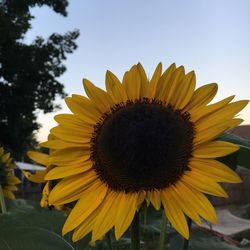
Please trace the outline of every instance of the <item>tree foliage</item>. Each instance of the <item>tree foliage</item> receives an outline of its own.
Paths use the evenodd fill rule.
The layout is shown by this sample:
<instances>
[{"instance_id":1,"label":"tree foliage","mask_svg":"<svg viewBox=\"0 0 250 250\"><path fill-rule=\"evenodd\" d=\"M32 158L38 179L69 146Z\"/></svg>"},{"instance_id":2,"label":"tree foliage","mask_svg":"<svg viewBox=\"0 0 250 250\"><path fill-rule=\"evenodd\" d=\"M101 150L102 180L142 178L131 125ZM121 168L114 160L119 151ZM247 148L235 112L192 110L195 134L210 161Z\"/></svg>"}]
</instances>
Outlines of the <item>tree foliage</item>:
<instances>
[{"instance_id":1,"label":"tree foliage","mask_svg":"<svg viewBox=\"0 0 250 250\"><path fill-rule=\"evenodd\" d=\"M54 103L56 96L65 97L64 85L56 79L65 72L66 68L63 62L66 59L66 55L72 53L77 47L75 41L79 34L77 30L69 32L63 35L55 33L51 34L48 39L37 37L30 45L24 42L25 33L31 28L31 21L34 17L32 16L30 11L32 7L46 5L52 8L55 12L64 16L67 15L66 8L68 4L67 0L10 0L4 1L0 0L0 144L4 145L18 160L22 159L27 149L32 148L36 143L34 133L39 127L36 110L40 109L46 113L51 112L59 107Z\"/></svg>"}]
</instances>

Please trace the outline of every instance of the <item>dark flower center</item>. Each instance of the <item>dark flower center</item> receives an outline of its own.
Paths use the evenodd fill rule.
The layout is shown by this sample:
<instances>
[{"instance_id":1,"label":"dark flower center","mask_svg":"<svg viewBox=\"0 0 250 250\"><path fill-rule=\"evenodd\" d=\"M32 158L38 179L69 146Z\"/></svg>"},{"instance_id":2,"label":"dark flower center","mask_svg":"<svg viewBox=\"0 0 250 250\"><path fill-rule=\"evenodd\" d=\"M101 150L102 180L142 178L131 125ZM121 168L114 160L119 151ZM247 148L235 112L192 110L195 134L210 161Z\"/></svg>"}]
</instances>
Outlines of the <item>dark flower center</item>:
<instances>
[{"instance_id":1,"label":"dark flower center","mask_svg":"<svg viewBox=\"0 0 250 250\"><path fill-rule=\"evenodd\" d=\"M144 99L134 102L127 102L126 104L113 107L111 112L104 114L100 123L96 124L94 133L92 139L92 153L91 157L94 164L94 168L101 180L107 184L111 189L116 191L135 192L142 190L162 189L175 183L188 168L188 162L191 156L194 133L194 128L188 113L183 113L179 110L174 110L170 105L166 106L162 102L154 100Z\"/></svg>"}]
</instances>

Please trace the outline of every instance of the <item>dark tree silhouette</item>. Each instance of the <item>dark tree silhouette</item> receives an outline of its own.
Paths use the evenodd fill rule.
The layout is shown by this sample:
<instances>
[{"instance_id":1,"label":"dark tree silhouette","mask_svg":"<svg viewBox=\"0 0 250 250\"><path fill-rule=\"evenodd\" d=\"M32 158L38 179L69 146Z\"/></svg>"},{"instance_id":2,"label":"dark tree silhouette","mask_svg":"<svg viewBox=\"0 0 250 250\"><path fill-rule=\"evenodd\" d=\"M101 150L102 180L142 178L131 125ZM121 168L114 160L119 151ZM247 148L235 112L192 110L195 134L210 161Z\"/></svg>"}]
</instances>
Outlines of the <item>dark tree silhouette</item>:
<instances>
[{"instance_id":1,"label":"dark tree silhouette","mask_svg":"<svg viewBox=\"0 0 250 250\"><path fill-rule=\"evenodd\" d=\"M66 55L72 53L77 47L75 41L79 34L77 30L69 32L63 35L54 33L46 40L42 37L38 37L30 44L25 44L23 40L25 34L31 27L31 21L34 17L30 14L30 9L35 6L41 6L46 5L52 8L55 12L65 16L67 15L66 8L69 3L65 0L12 0L0 1L0 145L2 145L12 153L17 160L22 159L28 149L33 147L37 144L34 133L39 127L37 120L36 109L42 110L46 113L51 112L59 107L54 103L56 96L65 97L64 85L56 79L65 72L66 68L63 62L66 58Z\"/></svg>"}]
</instances>

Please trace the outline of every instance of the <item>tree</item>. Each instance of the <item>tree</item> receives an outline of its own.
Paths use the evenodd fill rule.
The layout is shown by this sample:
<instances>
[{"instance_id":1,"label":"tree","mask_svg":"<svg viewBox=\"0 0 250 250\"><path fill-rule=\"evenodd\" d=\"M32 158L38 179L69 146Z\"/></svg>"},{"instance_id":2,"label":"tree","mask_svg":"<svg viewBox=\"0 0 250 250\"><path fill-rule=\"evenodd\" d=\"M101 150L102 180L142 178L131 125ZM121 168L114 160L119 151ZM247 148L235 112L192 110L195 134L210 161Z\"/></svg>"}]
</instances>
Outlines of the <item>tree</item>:
<instances>
[{"instance_id":1,"label":"tree","mask_svg":"<svg viewBox=\"0 0 250 250\"><path fill-rule=\"evenodd\" d=\"M34 17L30 14L30 9L35 6L41 6L46 5L52 8L55 12L65 16L67 15L66 8L68 4L67 0L12 0L0 1L0 145L2 145L14 155L15 159L21 160L29 148L33 148L37 142L33 133L40 127L37 121L37 115L35 111L39 109L46 113L54 111L59 106L54 103L57 96L64 97L65 95L63 84L56 79L65 72L66 68L63 62L66 58L66 54L72 53L77 47L75 41L79 34L77 30L69 32L63 35L55 33L51 34L47 40L41 37L37 37L31 44L25 44L23 40L26 32L31 28L31 21Z\"/></svg>"}]
</instances>

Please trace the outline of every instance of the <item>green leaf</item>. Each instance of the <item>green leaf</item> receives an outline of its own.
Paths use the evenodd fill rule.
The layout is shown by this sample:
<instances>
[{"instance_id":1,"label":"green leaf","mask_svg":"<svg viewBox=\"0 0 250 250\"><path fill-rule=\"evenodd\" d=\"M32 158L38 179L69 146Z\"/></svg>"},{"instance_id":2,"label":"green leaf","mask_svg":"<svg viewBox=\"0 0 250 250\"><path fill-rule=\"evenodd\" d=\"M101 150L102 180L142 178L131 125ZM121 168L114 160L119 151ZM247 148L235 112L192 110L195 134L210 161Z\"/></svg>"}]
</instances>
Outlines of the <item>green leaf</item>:
<instances>
[{"instance_id":1,"label":"green leaf","mask_svg":"<svg viewBox=\"0 0 250 250\"><path fill-rule=\"evenodd\" d=\"M1 245L1 250L36 250L40 249L53 250L75 250L70 244L57 234L51 231L42 228L34 227L16 227L10 226L6 229L1 231L0 239Z\"/></svg>"},{"instance_id":2,"label":"green leaf","mask_svg":"<svg viewBox=\"0 0 250 250\"><path fill-rule=\"evenodd\" d=\"M7 228L11 225L15 227L28 227L33 226L49 230L56 233L60 235L62 227L66 218L64 214L60 212L56 211L51 211L47 209L40 209L38 210L33 208L25 207L22 207L18 208L13 208L9 210L8 214L0 215L0 235L4 229Z\"/></svg>"},{"instance_id":3,"label":"green leaf","mask_svg":"<svg viewBox=\"0 0 250 250\"><path fill-rule=\"evenodd\" d=\"M61 230L65 220L66 216L62 212L58 211L40 208L37 203L31 202L26 201L21 199L16 199L18 200L8 202L8 214L0 214L0 249L3 250L7 249L10 250L36 250L41 249L52 250L65 250L70 250L74 249L71 243L66 241L61 235Z\"/></svg>"},{"instance_id":4,"label":"green leaf","mask_svg":"<svg viewBox=\"0 0 250 250\"><path fill-rule=\"evenodd\" d=\"M237 145L244 146L250 148L250 141L241 137L230 133L227 133L217 138L219 140L226 141L237 144Z\"/></svg>"},{"instance_id":5,"label":"green leaf","mask_svg":"<svg viewBox=\"0 0 250 250\"><path fill-rule=\"evenodd\" d=\"M250 168L250 141L235 135L231 134L224 134L218 138L218 140L227 141L236 144L240 146L240 148L237 152L224 157L218 158L218 160L224 163L233 169L236 169L237 165L243 166L249 168Z\"/></svg>"},{"instance_id":6,"label":"green leaf","mask_svg":"<svg viewBox=\"0 0 250 250\"><path fill-rule=\"evenodd\" d=\"M61 231L64 223L66 219L66 215L63 211L51 210L45 208L41 208L37 202L32 201L28 201L21 199L16 199L16 200L8 202L8 213L3 215L0 214L0 250L10 249L13 250L21 250L21 248L8 248L11 246L6 238L6 232L10 234L13 240L13 237L18 243L20 239L21 241L20 234L22 238L22 234L16 231L21 228L24 235L30 235L31 228L39 231L39 235L41 232L41 245L40 243L35 247L33 243L33 239L22 248L24 250L28 249L37 250L63 249L86 250L96 249L97 250L103 250L107 249L105 245L105 241L99 241L94 248L89 245L90 239L90 235L77 242L72 242L72 232L63 237L61 235ZM48 242L42 239L47 237L52 242ZM42 243L51 244L49 245L42 245ZM29 248L30 243L32 247ZM29 236L33 237L33 235ZM34 240L36 236L35 234Z\"/></svg>"}]
</instances>

